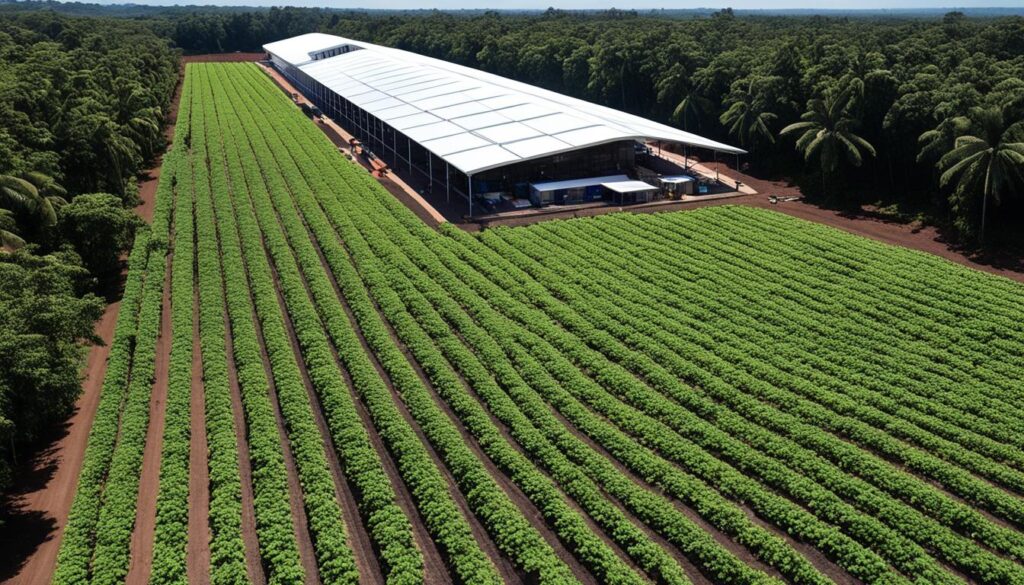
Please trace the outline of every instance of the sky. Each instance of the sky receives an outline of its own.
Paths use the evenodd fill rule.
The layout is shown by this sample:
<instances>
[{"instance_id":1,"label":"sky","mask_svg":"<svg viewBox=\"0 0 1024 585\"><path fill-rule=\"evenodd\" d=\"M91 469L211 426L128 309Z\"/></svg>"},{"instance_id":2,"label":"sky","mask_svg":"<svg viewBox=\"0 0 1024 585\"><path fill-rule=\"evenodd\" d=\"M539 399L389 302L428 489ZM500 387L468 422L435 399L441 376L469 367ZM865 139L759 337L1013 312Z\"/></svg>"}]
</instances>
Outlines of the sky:
<instances>
[{"instance_id":1,"label":"sky","mask_svg":"<svg viewBox=\"0 0 1024 585\"><path fill-rule=\"evenodd\" d=\"M671 9L720 8L731 7L735 9L870 9L874 10L913 9L954 9L992 7L1024 8L1024 0L826 0L772 0L768 1L748 0L378 0L368 3L363 0L97 0L104 4L128 3L146 5L194 5L279 6L284 5L341 8L410 9L480 9L485 8L508 9L544 9L550 6L562 9L601 9L614 7L624 9L643 9L662 8Z\"/></svg>"}]
</instances>

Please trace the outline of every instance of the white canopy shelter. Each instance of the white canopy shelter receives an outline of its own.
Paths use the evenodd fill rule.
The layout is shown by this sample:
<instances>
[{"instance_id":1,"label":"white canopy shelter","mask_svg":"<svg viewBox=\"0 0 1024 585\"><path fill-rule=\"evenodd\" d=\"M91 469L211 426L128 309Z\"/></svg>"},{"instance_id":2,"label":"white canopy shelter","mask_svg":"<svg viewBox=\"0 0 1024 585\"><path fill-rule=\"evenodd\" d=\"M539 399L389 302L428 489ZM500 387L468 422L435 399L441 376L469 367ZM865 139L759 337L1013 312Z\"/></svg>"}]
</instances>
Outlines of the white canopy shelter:
<instances>
[{"instance_id":1,"label":"white canopy shelter","mask_svg":"<svg viewBox=\"0 0 1024 585\"><path fill-rule=\"evenodd\" d=\"M587 187L595 185L600 185L611 182L629 181L628 176L624 175L615 175L613 176L607 176L556 181L552 181L540 183L534 183L530 185L534 190L541 191L554 191Z\"/></svg>"},{"instance_id":2,"label":"white canopy shelter","mask_svg":"<svg viewBox=\"0 0 1024 585\"><path fill-rule=\"evenodd\" d=\"M633 180L625 180L627 181L607 182L602 184L602 186L614 192L622 194L649 191L656 191L658 188L643 181Z\"/></svg>"}]
</instances>

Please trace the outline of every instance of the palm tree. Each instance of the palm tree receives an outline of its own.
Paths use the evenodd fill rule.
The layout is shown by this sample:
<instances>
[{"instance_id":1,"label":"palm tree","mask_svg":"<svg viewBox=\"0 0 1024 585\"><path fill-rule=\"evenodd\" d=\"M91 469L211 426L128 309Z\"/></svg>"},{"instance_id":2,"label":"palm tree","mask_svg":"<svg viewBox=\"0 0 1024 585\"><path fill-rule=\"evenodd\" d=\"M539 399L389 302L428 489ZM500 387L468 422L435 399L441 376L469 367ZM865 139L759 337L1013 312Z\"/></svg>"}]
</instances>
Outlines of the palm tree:
<instances>
[{"instance_id":1,"label":"palm tree","mask_svg":"<svg viewBox=\"0 0 1024 585\"><path fill-rule=\"evenodd\" d=\"M17 234L17 224L12 212L7 209L0 208L0 248L7 247L5 248L15 249L19 248L25 244L24 240Z\"/></svg>"},{"instance_id":2,"label":"palm tree","mask_svg":"<svg viewBox=\"0 0 1024 585\"><path fill-rule=\"evenodd\" d=\"M699 94L696 89L690 89L677 106L673 112L673 118L681 123L684 131L689 131L688 122L693 120L695 129L699 129L700 125L700 121L705 112L709 110L711 106L710 100Z\"/></svg>"},{"instance_id":3,"label":"palm tree","mask_svg":"<svg viewBox=\"0 0 1024 585\"><path fill-rule=\"evenodd\" d=\"M954 148L939 159L938 166L943 172L940 178L940 187L946 187L955 183L955 197L965 198L982 197L982 210L979 241L983 241L989 198L999 205L1001 195L1010 191L1015 183L1024 184L1024 120L1010 121L1014 119L1009 109L992 106L971 108L969 115L956 123L964 131L955 139Z\"/></svg>"},{"instance_id":4,"label":"palm tree","mask_svg":"<svg viewBox=\"0 0 1024 585\"><path fill-rule=\"evenodd\" d=\"M775 141L773 133L768 129L768 124L778 117L773 113L766 111L763 99L754 95L754 80L752 79L746 89L735 89L728 99L732 102L729 107L720 117L720 122L727 127L730 134L736 136L741 146L753 148L757 141L763 139L771 143Z\"/></svg>"},{"instance_id":5,"label":"palm tree","mask_svg":"<svg viewBox=\"0 0 1024 585\"><path fill-rule=\"evenodd\" d=\"M870 143L853 132L856 123L851 114L857 96L862 92L863 84L858 78L843 83L843 89L826 92L823 98L815 98L808 101L808 109L801 117L801 121L787 126L779 134L783 136L800 134L796 142L796 149L804 155L805 160L818 159L821 165L823 192L826 187L826 176L835 173L843 161L859 168L863 161L863 151L875 157L875 149Z\"/></svg>"},{"instance_id":6,"label":"palm tree","mask_svg":"<svg viewBox=\"0 0 1024 585\"><path fill-rule=\"evenodd\" d=\"M14 219L18 216L31 219L36 225L32 228L51 228L57 224L56 208L67 202L62 198L65 192L51 177L39 172L28 172L15 175L0 175L0 219L0 229L4 234L0 235L3 245L10 247L18 247L25 243L17 234L17 223Z\"/></svg>"},{"instance_id":7,"label":"palm tree","mask_svg":"<svg viewBox=\"0 0 1024 585\"><path fill-rule=\"evenodd\" d=\"M121 127L123 133L132 139L138 145L143 157L148 158L154 153L159 144L161 127L162 111L158 106L148 105L153 101L148 91L136 86L125 85L117 88L117 108L116 121Z\"/></svg>"},{"instance_id":8,"label":"palm tree","mask_svg":"<svg viewBox=\"0 0 1024 585\"><path fill-rule=\"evenodd\" d=\"M954 149L957 137L963 134L969 129L970 123L969 119L963 116L946 117L933 129L922 133L918 139L920 150L915 160L919 163L928 163L935 162L947 153Z\"/></svg>"}]
</instances>

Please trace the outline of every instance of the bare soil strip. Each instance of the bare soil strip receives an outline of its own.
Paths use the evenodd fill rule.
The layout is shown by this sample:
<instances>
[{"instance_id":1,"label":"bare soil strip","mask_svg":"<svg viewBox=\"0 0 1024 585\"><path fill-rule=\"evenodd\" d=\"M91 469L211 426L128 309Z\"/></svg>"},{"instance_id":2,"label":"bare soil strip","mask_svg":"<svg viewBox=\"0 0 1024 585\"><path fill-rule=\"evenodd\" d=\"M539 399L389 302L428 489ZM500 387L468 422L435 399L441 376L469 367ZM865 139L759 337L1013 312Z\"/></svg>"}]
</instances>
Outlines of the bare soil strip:
<instances>
[{"instance_id":1,"label":"bare soil strip","mask_svg":"<svg viewBox=\"0 0 1024 585\"><path fill-rule=\"evenodd\" d=\"M209 485L208 452L205 428L205 391L202 375L202 360L198 326L198 313L199 307L198 286L194 286L192 369L190 404L190 423L191 431L189 485L189 510L187 556L187 575L189 583L195 585L208 585L210 581L210 566Z\"/></svg>"},{"instance_id":2,"label":"bare soil strip","mask_svg":"<svg viewBox=\"0 0 1024 585\"><path fill-rule=\"evenodd\" d=\"M355 497L346 480L316 394L303 359L299 343L280 288L275 287L278 302L297 364L308 396L311 403L314 416L324 444L328 463L331 469L335 487L335 495L342 507L347 533L347 541L354 554L361 584L380 584L385 582L371 539L362 524ZM274 268L275 281L278 273Z\"/></svg>"},{"instance_id":3,"label":"bare soil strip","mask_svg":"<svg viewBox=\"0 0 1024 585\"><path fill-rule=\"evenodd\" d=\"M152 564L153 544L155 532L157 498L159 490L162 447L165 423L165 408L167 396L172 332L170 297L172 253L167 255L163 293L160 330L156 345L154 381L151 391L149 421L138 489L136 518L130 545L131 556L126 581L127 585L144 585L148 582Z\"/></svg>"},{"instance_id":4,"label":"bare soil strip","mask_svg":"<svg viewBox=\"0 0 1024 585\"><path fill-rule=\"evenodd\" d=\"M226 357L239 458L239 469L242 489L241 498L242 509L241 526L249 579L255 585L265 585L266 578L261 559L255 523L254 498L252 484L252 472L247 438L247 429L241 397L236 365L234 360L233 339L230 321L225 309L223 315L226 334Z\"/></svg>"}]
</instances>

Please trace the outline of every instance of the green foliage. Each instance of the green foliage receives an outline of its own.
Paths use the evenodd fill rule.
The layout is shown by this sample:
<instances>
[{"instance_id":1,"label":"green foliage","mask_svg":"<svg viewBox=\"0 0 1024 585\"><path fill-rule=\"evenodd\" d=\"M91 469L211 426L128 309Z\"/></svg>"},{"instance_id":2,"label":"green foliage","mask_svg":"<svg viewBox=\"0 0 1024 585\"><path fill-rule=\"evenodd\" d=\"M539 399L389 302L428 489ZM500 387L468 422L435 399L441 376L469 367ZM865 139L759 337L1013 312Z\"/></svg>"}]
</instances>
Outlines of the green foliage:
<instances>
[{"instance_id":1,"label":"green foliage","mask_svg":"<svg viewBox=\"0 0 1024 585\"><path fill-rule=\"evenodd\" d=\"M746 148L752 148L759 142L775 143L774 134L769 126L778 116L767 110L768 106L765 99L764 90L760 91L755 85L763 85L765 80L751 79L738 81L724 104L729 107L720 115L720 122L727 127L730 135L736 138L740 145ZM743 87L745 80L747 87Z\"/></svg>"},{"instance_id":2,"label":"green foliage","mask_svg":"<svg viewBox=\"0 0 1024 585\"><path fill-rule=\"evenodd\" d=\"M982 200L978 238L983 241L989 200L995 205L1000 204L1004 195L1014 195L1024 189L1024 109L1011 102L1004 106L974 107L966 117L953 119L950 123L955 138L951 149L939 159L937 164L941 171L940 187L952 187L951 201L955 209L962 212L958 220L962 232L972 232L975 220L968 211L976 208L977 198ZM945 127L940 127L938 136L948 135ZM926 141L936 135L927 133L921 137Z\"/></svg>"},{"instance_id":3,"label":"green foliage","mask_svg":"<svg viewBox=\"0 0 1024 585\"><path fill-rule=\"evenodd\" d=\"M9 175L0 175L0 211L4 211L5 224L3 228L9 235L5 237L5 244L12 248L20 248L25 242L19 233L35 239L45 238L57 223L57 209L66 203L62 196L65 192L53 179L37 172L23 172L19 176ZM19 219L23 225L18 227Z\"/></svg>"},{"instance_id":4,"label":"green foliage","mask_svg":"<svg viewBox=\"0 0 1024 585\"><path fill-rule=\"evenodd\" d=\"M60 208L58 224L61 236L66 242L70 243L83 258L88 269L95 275L108 276L120 269L119 256L128 250L132 243L135 230L144 222L129 209L124 208L119 197L107 194L85 194L74 198L72 202Z\"/></svg>"},{"instance_id":5,"label":"green foliage","mask_svg":"<svg viewBox=\"0 0 1024 585\"><path fill-rule=\"evenodd\" d=\"M13 174L35 172L51 177L73 194L85 192L111 192L123 196L126 184L163 145L162 123L177 77L177 58L166 42L138 23L108 19L77 19L50 13L6 15L0 20L0 154L0 173Z\"/></svg>"},{"instance_id":6,"label":"green foliage","mask_svg":"<svg viewBox=\"0 0 1024 585\"><path fill-rule=\"evenodd\" d=\"M89 276L73 253L63 252L38 257L20 250L15 253L0 253L0 332L0 351L4 357L0 362L0 488L5 488L11 480L9 466L13 457L12 447L29 445L47 432L56 422L69 415L80 392L80 370L86 349L85 344L97 342L91 325L102 313L103 301L90 294L83 294L82 283Z\"/></svg>"},{"instance_id":7,"label":"green foliage","mask_svg":"<svg viewBox=\"0 0 1024 585\"><path fill-rule=\"evenodd\" d=\"M817 160L820 166L823 191L827 188L825 179L837 176L841 163L860 168L865 154L872 156L876 154L875 148L863 138L853 132L857 124L854 117L854 110L864 91L863 81L856 78L843 78L839 87L828 90L823 97L809 100L807 110L801 117L802 121L791 124L781 130L781 136L796 136L795 147L803 156L806 161Z\"/></svg>"}]
</instances>

